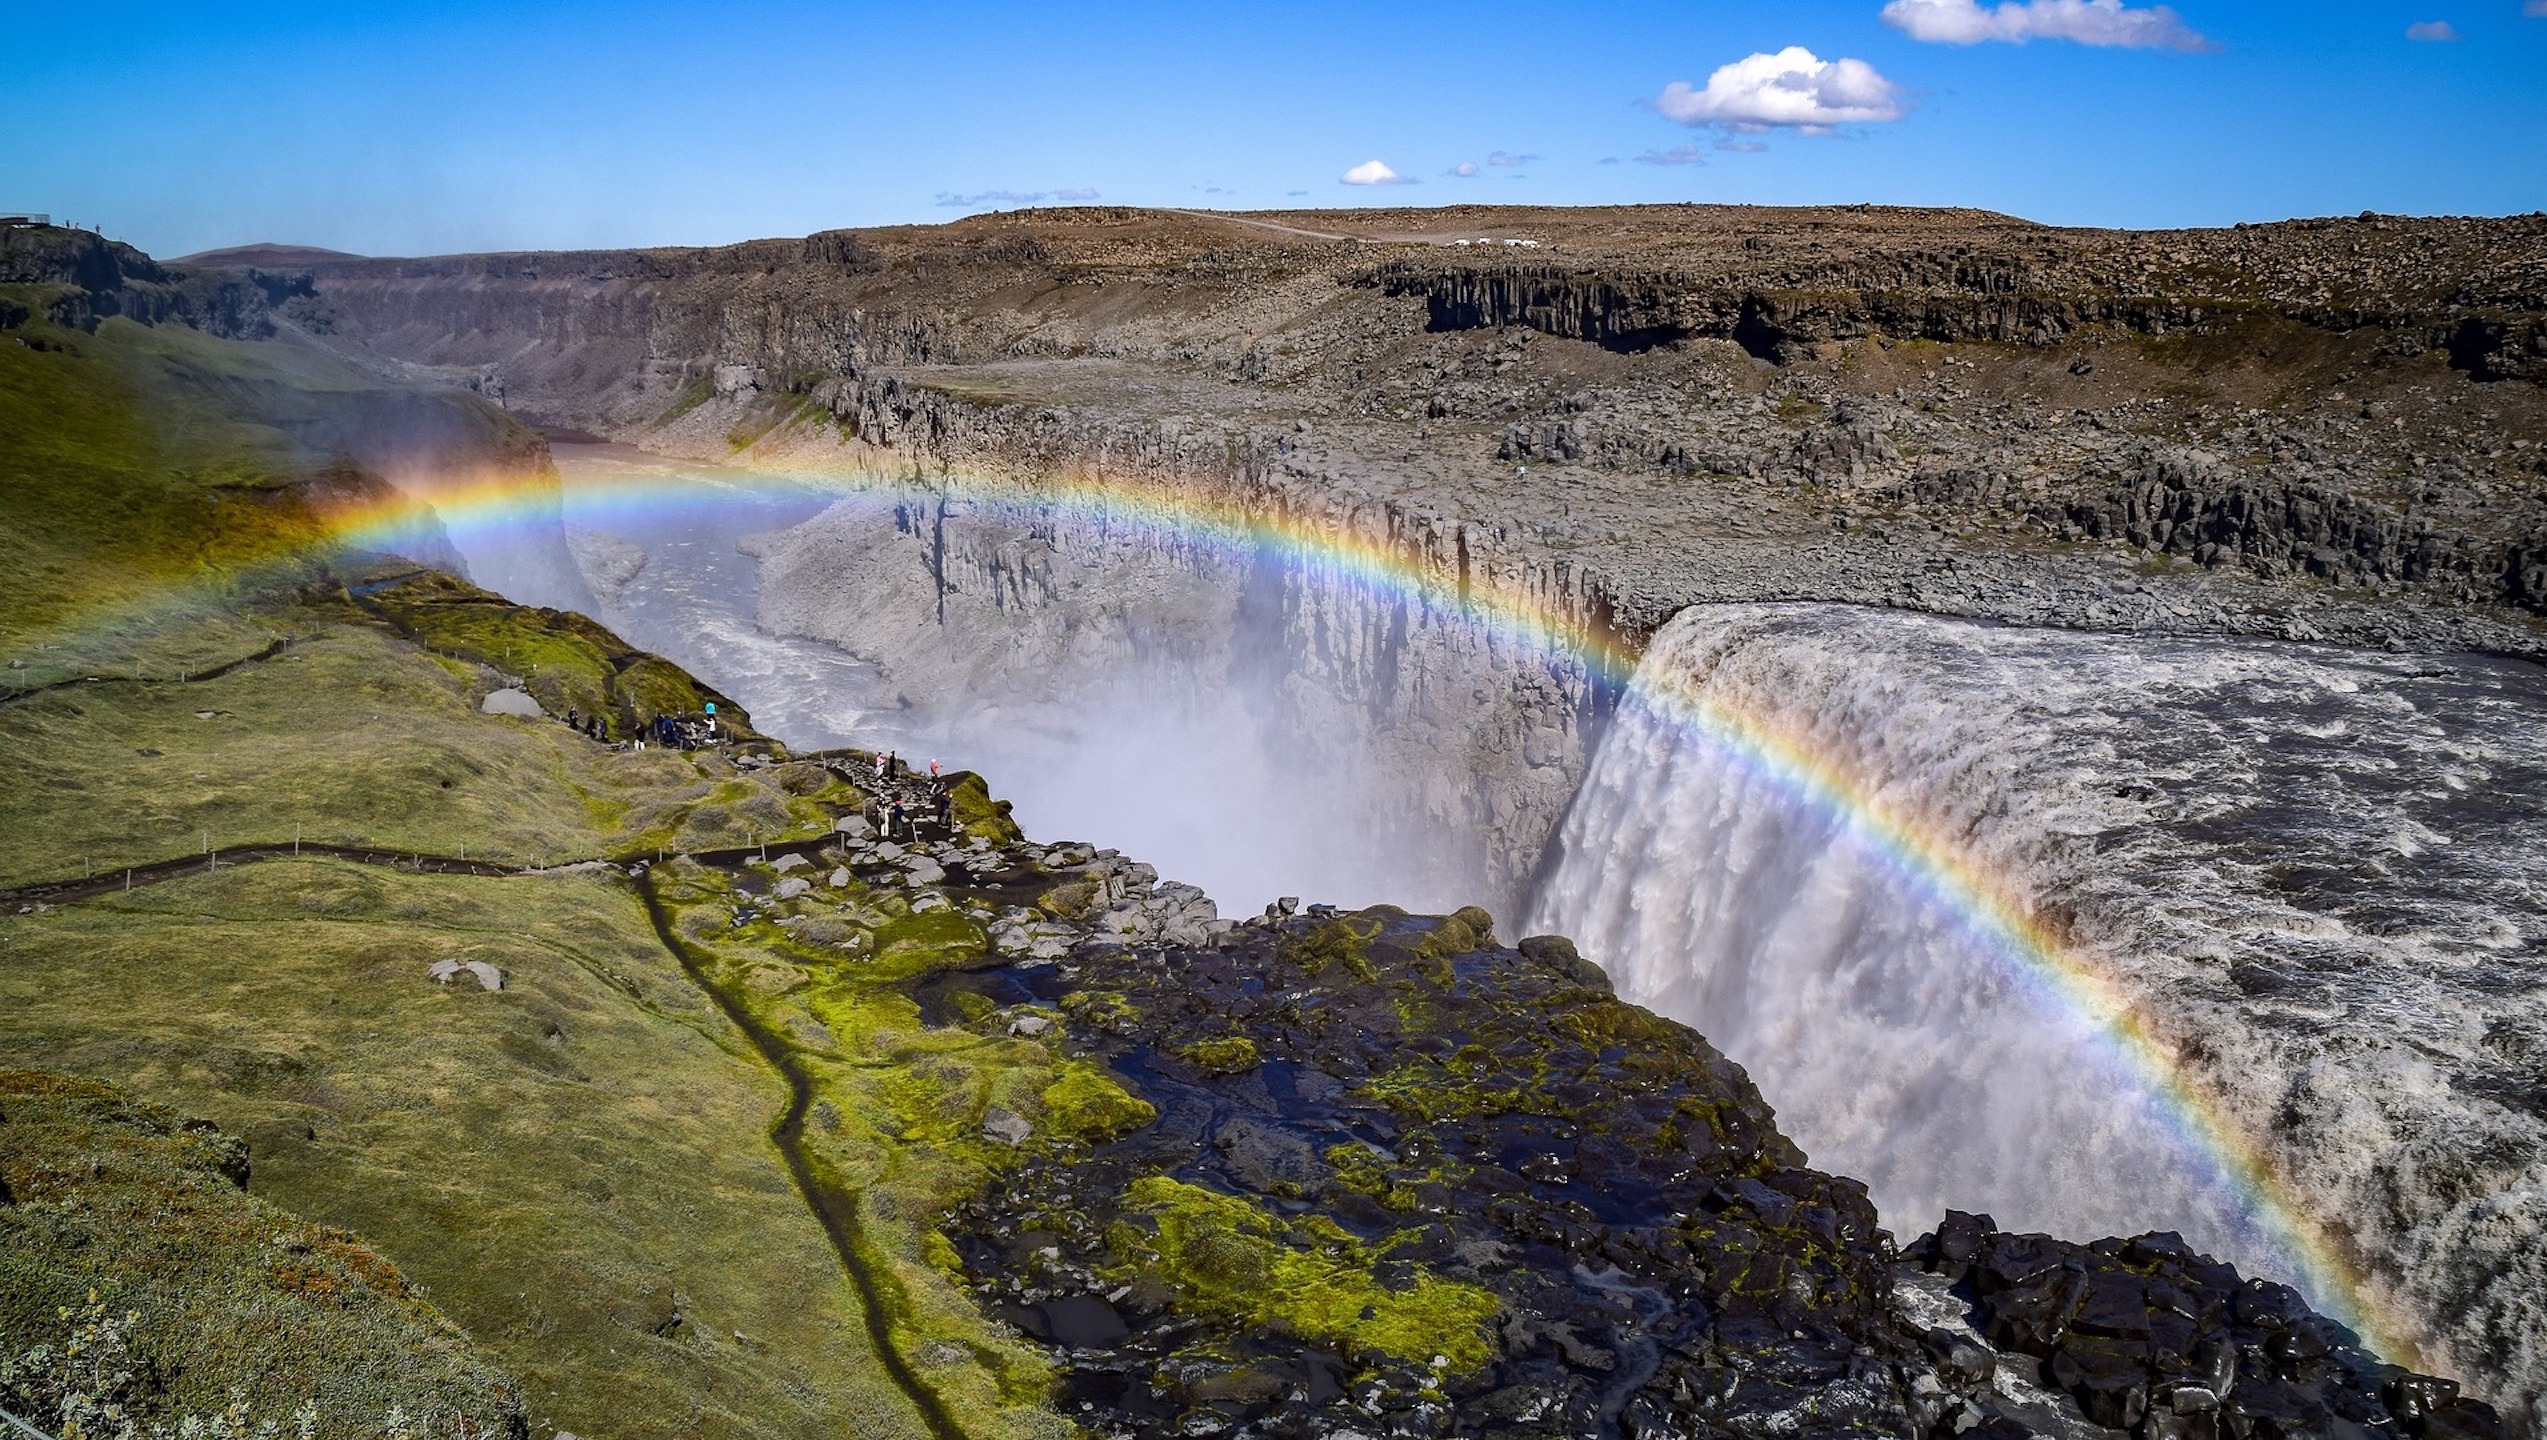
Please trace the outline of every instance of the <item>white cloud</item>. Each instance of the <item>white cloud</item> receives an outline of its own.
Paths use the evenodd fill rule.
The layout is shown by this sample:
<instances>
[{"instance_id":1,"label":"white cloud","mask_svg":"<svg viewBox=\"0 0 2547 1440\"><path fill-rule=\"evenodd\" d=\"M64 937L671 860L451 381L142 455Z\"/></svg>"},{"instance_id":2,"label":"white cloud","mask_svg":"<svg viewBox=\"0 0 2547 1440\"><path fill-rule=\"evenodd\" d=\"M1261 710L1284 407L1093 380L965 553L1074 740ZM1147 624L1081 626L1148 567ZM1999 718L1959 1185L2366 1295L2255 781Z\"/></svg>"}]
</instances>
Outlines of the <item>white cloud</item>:
<instances>
[{"instance_id":1,"label":"white cloud","mask_svg":"<svg viewBox=\"0 0 2547 1440\"><path fill-rule=\"evenodd\" d=\"M1900 90L1862 60L1845 58L1824 62L1804 47L1790 46L1774 54L1758 53L1716 69L1702 90L1680 81L1671 82L1654 103L1664 116L1688 125L1718 124L1746 128L1788 127L1817 132L1841 124L1892 121L1905 113Z\"/></svg>"},{"instance_id":2,"label":"white cloud","mask_svg":"<svg viewBox=\"0 0 2547 1440\"><path fill-rule=\"evenodd\" d=\"M1648 152L1634 157L1638 162L1661 166L1695 166L1707 163L1696 142L1692 141L1669 150Z\"/></svg>"},{"instance_id":3,"label":"white cloud","mask_svg":"<svg viewBox=\"0 0 2547 1440\"><path fill-rule=\"evenodd\" d=\"M1452 176L1463 178L1474 177L1480 173L1479 167L1476 162L1463 160L1450 169L1447 173Z\"/></svg>"},{"instance_id":4,"label":"white cloud","mask_svg":"<svg viewBox=\"0 0 2547 1440\"><path fill-rule=\"evenodd\" d=\"M1399 174L1379 159L1371 159L1349 169L1340 176L1341 183L1364 186L1410 184L1416 182Z\"/></svg>"},{"instance_id":5,"label":"white cloud","mask_svg":"<svg viewBox=\"0 0 2547 1440\"><path fill-rule=\"evenodd\" d=\"M1889 0L1881 12L1883 20L1918 40L1966 45L1989 41L2023 44L2035 39L2066 40L2091 46L2207 51L2218 47L2190 27L2167 5L2133 8L2118 0L2007 0L1988 8L1974 0Z\"/></svg>"},{"instance_id":6,"label":"white cloud","mask_svg":"<svg viewBox=\"0 0 2547 1440\"><path fill-rule=\"evenodd\" d=\"M1767 145L1758 141L1721 138L1714 143L1714 148L1720 151L1735 153L1762 153L1769 149Z\"/></svg>"},{"instance_id":7,"label":"white cloud","mask_svg":"<svg viewBox=\"0 0 2547 1440\"><path fill-rule=\"evenodd\" d=\"M1535 155L1513 155L1499 150L1491 153L1486 163L1491 166L1513 168L1524 166L1539 158Z\"/></svg>"},{"instance_id":8,"label":"white cloud","mask_svg":"<svg viewBox=\"0 0 2547 1440\"><path fill-rule=\"evenodd\" d=\"M2423 42L2453 42L2462 38L2451 23L2445 20L2415 22L2406 28L2406 36L2410 41Z\"/></svg>"},{"instance_id":9,"label":"white cloud","mask_svg":"<svg viewBox=\"0 0 2547 1440\"><path fill-rule=\"evenodd\" d=\"M2528 17L2535 18L2547 18L2547 0L2526 0L2523 9L2523 14Z\"/></svg>"}]
</instances>

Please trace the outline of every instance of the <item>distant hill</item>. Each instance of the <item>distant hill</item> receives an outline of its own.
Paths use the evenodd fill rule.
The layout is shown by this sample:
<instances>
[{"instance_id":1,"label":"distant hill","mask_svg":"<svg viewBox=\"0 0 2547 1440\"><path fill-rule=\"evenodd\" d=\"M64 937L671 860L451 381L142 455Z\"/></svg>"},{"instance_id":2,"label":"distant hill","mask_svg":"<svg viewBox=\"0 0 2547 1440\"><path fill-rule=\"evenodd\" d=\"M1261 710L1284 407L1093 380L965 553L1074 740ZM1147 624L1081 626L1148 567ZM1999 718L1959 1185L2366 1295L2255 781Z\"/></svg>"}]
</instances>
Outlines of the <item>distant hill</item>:
<instances>
[{"instance_id":1,"label":"distant hill","mask_svg":"<svg viewBox=\"0 0 2547 1440\"><path fill-rule=\"evenodd\" d=\"M259 243L211 250L173 259L170 264L199 267L272 268L341 260L355 260L369 257L317 247Z\"/></svg>"}]
</instances>

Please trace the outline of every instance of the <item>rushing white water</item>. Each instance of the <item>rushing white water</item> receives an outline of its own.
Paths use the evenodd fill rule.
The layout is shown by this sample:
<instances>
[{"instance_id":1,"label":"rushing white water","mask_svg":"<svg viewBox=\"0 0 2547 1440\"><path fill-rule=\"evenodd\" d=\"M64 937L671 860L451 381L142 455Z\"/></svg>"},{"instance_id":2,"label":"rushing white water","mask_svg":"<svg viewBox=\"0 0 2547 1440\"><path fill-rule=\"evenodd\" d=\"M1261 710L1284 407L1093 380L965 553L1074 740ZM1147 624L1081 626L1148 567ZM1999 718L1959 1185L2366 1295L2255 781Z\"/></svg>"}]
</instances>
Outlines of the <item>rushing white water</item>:
<instances>
[{"instance_id":1,"label":"rushing white water","mask_svg":"<svg viewBox=\"0 0 2547 1440\"><path fill-rule=\"evenodd\" d=\"M1571 935L1636 999L1692 1024L1747 1067L1817 1164L1867 1179L1891 1224L1915 1232L1951 1205L2074 1236L2171 1228L2255 1271L2297 1279L2208 1155L2011 953L1895 857L1686 718L1667 693L1687 687L1786 733L2026 904L2065 918L2075 951L2136 1001L2197 1091L2219 1104L2290 1182L2309 1218L2359 1247L2381 1287L2469 1377L2506 1399L2535 1393L2547 1299L2542 990L2547 981L2547 683L2533 667L2462 657L2436 661L2283 646L2034 632L1839 606L1692 610L1660 632L1579 793L1532 923Z\"/></svg>"}]
</instances>

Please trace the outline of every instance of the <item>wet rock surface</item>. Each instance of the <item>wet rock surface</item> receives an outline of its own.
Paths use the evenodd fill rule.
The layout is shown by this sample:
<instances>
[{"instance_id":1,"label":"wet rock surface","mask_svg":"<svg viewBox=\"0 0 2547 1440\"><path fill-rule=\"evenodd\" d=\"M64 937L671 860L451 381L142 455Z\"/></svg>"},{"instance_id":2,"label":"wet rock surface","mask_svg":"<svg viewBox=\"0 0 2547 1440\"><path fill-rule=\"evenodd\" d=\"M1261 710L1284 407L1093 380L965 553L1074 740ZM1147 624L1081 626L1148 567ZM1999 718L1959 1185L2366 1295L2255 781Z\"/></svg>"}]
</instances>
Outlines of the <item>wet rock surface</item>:
<instances>
[{"instance_id":1,"label":"wet rock surface","mask_svg":"<svg viewBox=\"0 0 2547 1440\"><path fill-rule=\"evenodd\" d=\"M1078 947L1068 959L958 976L926 998L942 1014L959 988L1000 1003L993 1016L1059 1014L1076 1050L1102 1058L1157 1118L1108 1144L1048 1148L945 1222L983 1303L1060 1356L1063 1412L1101 1432L1314 1436L1347 1432L1437 1435L1899 1433L1918 1354L1889 1316L1888 1244L1859 1185L1807 1169L1741 1070L1684 1028L1615 1001L1562 940L1498 946L1481 911L1434 919L1383 909L1344 914L1254 919L1208 948Z\"/></svg>"},{"instance_id":2,"label":"wet rock surface","mask_svg":"<svg viewBox=\"0 0 2547 1440\"><path fill-rule=\"evenodd\" d=\"M1950 1211L1938 1230L1904 1249L1905 1314L1936 1317L1920 1342L1935 1364L1936 1387L1922 1387L1922 1417L1931 1427L1996 1436L2059 1428L2064 1419L2155 1440L2314 1436L2502 1437L2508 1432L2492 1407L2460 1395L2456 1383L2389 1364L2364 1349L2354 1331L2311 1310L2296 1292L2195 1253L2171 1232L2078 1244L2041 1235L2001 1233L1989 1217Z\"/></svg>"},{"instance_id":3,"label":"wet rock surface","mask_svg":"<svg viewBox=\"0 0 2547 1440\"><path fill-rule=\"evenodd\" d=\"M2511 1430L2453 1383L2387 1363L2285 1286L2246 1277L2167 1232L2089 1243L1999 1232L1989 1218L1958 1214L1899 1254L1858 1181L1810 1169L1744 1071L1691 1029L1614 998L1608 976L1555 934L1501 943L1483 909L1438 916L1280 901L1242 922L1217 918L1206 898L1109 849L920 822L889 839L828 837L733 859L739 927L769 916L800 941L836 942L853 966L876 961L824 897L778 894L788 874L836 864L868 888L847 909L967 918L978 929L903 987L921 1025L1045 1048L1061 1079L978 1112L991 1162L950 1207L927 1214L938 1267L967 1286L984 1314L1048 1354L1055 1407L1093 1434L1280 1437L1825 1435L2156 1440L2504 1436ZM877 804L918 810L931 782L830 756ZM907 862L935 857L941 878L920 883Z\"/></svg>"}]
</instances>

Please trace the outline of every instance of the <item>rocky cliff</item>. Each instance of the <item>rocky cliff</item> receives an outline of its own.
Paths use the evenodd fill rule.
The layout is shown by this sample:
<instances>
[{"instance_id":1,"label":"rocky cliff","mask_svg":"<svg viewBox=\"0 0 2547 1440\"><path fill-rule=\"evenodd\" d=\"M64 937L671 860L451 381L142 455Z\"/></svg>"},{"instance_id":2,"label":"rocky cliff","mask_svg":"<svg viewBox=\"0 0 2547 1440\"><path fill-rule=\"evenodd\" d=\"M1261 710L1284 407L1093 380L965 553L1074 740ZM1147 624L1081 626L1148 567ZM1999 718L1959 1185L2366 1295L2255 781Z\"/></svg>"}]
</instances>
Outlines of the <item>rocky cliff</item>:
<instances>
[{"instance_id":1,"label":"rocky cliff","mask_svg":"<svg viewBox=\"0 0 2547 1440\"><path fill-rule=\"evenodd\" d=\"M1667 612L1691 587L1633 573L1650 554L1761 531L1828 537L1886 579L2080 541L2106 541L2233 580L2299 578L2456 605L2534 607L2547 528L2539 498L2547 222L2376 217L2152 233L2061 230L1973 212L1658 207L1626 210L1455 209L1357 214L1350 239L1321 243L1237 218L1120 210L1049 211L714 249L312 263L312 313L341 343L470 376L526 411L661 446L859 465L1121 463L1160 449L1253 452L1307 420L1320 472L1286 488L1319 505L1341 486L1381 492L1408 508L1551 533L1579 563L1612 577L1618 607ZM1772 566L1754 590L1802 584L1868 598L1885 580L1831 582L1828 563ZM1639 520L1613 537L1579 515L1616 496ZM1987 596L1916 599L1928 608L1989 611Z\"/></svg>"},{"instance_id":2,"label":"rocky cliff","mask_svg":"<svg viewBox=\"0 0 2547 1440\"><path fill-rule=\"evenodd\" d=\"M1146 486L1172 508L1237 510L1375 545L1449 593L1487 583L1630 647L1681 605L1709 600L1832 599L2090 628L2160 628L2532 651L2547 552L2547 396L2534 381L2547 224L2368 217L2203 232L2068 231L1970 212L1660 208L1576 211L1474 209L1358 214L1347 238L1324 242L1236 218L1125 210L1045 211L708 249L310 262L307 323L329 343L499 396L520 412L678 453L943 486L945 477L1075 477ZM873 655L919 653L860 631L892 608L847 570L839 532L820 553L772 546L766 618ZM1487 766L1512 814L1484 816L1499 875L1525 875L1576 776L1598 698L1576 690L1547 710L1555 763ZM953 569L929 568L929 624L981 604L1016 620L1046 601L1009 583L968 520L951 527ZM924 711L979 701L984 677L912 674L904 692ZM1438 722L1456 754L1520 749L1490 721ZM1326 687L1376 707L1399 702L1371 672ZM1417 811L1448 817L1474 804L1416 796ZM1387 650L1348 650L1345 671Z\"/></svg>"}]
</instances>

